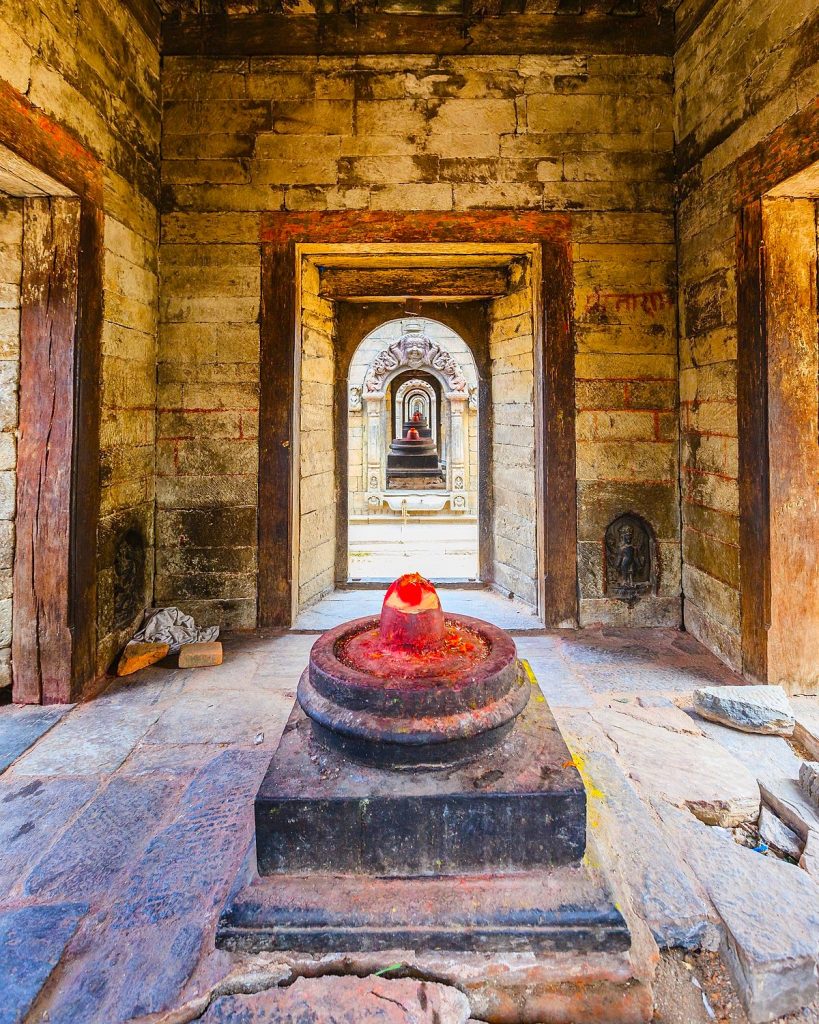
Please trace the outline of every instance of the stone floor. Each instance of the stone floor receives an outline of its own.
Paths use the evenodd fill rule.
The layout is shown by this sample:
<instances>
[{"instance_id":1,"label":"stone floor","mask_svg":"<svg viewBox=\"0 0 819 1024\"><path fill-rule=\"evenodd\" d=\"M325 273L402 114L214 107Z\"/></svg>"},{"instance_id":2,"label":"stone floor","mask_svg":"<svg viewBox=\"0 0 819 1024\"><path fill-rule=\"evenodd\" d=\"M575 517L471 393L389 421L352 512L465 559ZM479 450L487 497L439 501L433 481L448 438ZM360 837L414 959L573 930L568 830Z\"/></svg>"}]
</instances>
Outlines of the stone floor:
<instances>
[{"instance_id":1,"label":"stone floor","mask_svg":"<svg viewBox=\"0 0 819 1024\"><path fill-rule=\"evenodd\" d=\"M216 919L252 838L252 800L290 710L313 637L308 632L228 637L222 667L184 671L165 663L113 684L93 703L71 707L3 707L0 715L0 1023L49 1020L50 1024L117 1024L166 1011L206 992L235 966L234 958L213 948ZM531 633L531 618L505 601L472 592L446 593L445 603L526 630L516 640L560 720L567 722L610 701L632 702L635 695L662 694L679 699L699 684L736 682L732 674L688 635L668 630L612 629ZM301 628L322 629L352 609L378 607L378 594L366 593L327 600Z\"/></svg>"},{"instance_id":2,"label":"stone floor","mask_svg":"<svg viewBox=\"0 0 819 1024\"><path fill-rule=\"evenodd\" d=\"M406 518L374 517L366 521L352 519L349 528L349 579L394 579L406 572L417 571L434 580L476 578L478 571L478 525L476 519L455 520L448 514L437 518L421 518L411 515Z\"/></svg>"},{"instance_id":3,"label":"stone floor","mask_svg":"<svg viewBox=\"0 0 819 1024\"><path fill-rule=\"evenodd\" d=\"M486 589L446 589L441 592L443 605L450 612L484 618L511 632L534 631L542 632L542 624L529 606ZM383 589L352 589L348 590L336 590L320 601L301 612L294 625L294 630L312 632L323 631L350 619L379 614L384 593Z\"/></svg>"}]
</instances>

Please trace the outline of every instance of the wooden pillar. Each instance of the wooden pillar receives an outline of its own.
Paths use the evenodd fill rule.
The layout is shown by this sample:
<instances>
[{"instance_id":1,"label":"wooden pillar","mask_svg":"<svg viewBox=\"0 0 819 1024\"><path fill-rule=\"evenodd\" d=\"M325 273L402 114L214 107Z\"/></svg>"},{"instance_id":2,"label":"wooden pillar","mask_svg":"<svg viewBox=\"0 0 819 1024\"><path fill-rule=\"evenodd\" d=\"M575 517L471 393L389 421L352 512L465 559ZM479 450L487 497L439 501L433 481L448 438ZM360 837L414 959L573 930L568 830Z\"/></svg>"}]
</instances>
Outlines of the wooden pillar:
<instances>
[{"instance_id":1,"label":"wooden pillar","mask_svg":"<svg viewBox=\"0 0 819 1024\"><path fill-rule=\"evenodd\" d=\"M16 546L14 570L12 663L14 682L13 695L15 702L68 702L72 696L72 638L69 582L71 559L72 473L75 424L75 369L77 359L78 269L80 230L80 201L72 198L29 199L24 204L19 438L17 463Z\"/></svg>"}]
</instances>

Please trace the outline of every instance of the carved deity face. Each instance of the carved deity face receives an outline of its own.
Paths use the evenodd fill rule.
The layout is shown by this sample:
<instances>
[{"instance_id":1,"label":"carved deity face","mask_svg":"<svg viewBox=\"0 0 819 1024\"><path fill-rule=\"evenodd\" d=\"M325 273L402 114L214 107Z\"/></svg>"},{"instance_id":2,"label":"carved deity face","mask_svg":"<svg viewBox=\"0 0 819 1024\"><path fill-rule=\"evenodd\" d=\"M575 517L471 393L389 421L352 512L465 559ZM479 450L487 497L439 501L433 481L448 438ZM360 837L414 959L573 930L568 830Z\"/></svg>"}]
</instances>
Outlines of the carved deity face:
<instances>
[{"instance_id":1,"label":"carved deity face","mask_svg":"<svg viewBox=\"0 0 819 1024\"><path fill-rule=\"evenodd\" d=\"M406 357L408 365L414 369L419 367L424 363L425 350L424 346L410 340L406 347Z\"/></svg>"},{"instance_id":2,"label":"carved deity face","mask_svg":"<svg viewBox=\"0 0 819 1024\"><path fill-rule=\"evenodd\" d=\"M632 526L627 524L622 527L620 533L621 541L625 544L632 544L634 535Z\"/></svg>"}]
</instances>

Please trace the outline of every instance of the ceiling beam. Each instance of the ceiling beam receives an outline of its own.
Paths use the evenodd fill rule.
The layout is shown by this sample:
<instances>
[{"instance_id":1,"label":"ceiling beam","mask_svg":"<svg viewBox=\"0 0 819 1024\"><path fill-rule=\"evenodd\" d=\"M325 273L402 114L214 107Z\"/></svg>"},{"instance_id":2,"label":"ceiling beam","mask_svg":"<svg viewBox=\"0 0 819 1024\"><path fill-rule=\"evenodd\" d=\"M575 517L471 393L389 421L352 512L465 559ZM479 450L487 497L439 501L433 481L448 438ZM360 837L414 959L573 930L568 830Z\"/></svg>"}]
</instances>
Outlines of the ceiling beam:
<instances>
[{"instance_id":1,"label":"ceiling beam","mask_svg":"<svg viewBox=\"0 0 819 1024\"><path fill-rule=\"evenodd\" d=\"M495 267L461 268L455 267L447 268L365 269L330 267L321 272L320 295L328 299L378 301L408 298L431 298L463 301L496 297L505 294L508 288L507 268Z\"/></svg>"},{"instance_id":2,"label":"ceiling beam","mask_svg":"<svg viewBox=\"0 0 819 1024\"><path fill-rule=\"evenodd\" d=\"M294 16L268 13L229 16L201 16L178 21L166 21L163 27L163 54L167 56L204 56L235 57L289 55L355 56L384 54L491 55L541 54L546 55L572 54L671 55L673 46L673 27L671 14L619 18L591 11L581 17L536 14L506 15L475 20L458 15L413 15L361 13L354 21L345 15Z\"/></svg>"}]
</instances>

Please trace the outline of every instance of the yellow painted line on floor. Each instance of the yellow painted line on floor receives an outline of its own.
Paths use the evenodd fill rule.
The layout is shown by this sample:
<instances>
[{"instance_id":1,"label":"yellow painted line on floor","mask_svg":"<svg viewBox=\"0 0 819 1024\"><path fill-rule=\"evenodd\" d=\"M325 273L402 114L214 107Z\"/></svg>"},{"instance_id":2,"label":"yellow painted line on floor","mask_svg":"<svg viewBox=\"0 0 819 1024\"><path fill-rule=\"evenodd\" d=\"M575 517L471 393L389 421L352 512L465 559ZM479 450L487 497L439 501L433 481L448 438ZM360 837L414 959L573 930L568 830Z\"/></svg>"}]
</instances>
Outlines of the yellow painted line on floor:
<instances>
[{"instance_id":1,"label":"yellow painted line on floor","mask_svg":"<svg viewBox=\"0 0 819 1024\"><path fill-rule=\"evenodd\" d=\"M534 699L541 702L545 701L536 676L528 660L524 659L519 659L526 675L531 685L536 688L536 693Z\"/></svg>"}]
</instances>

